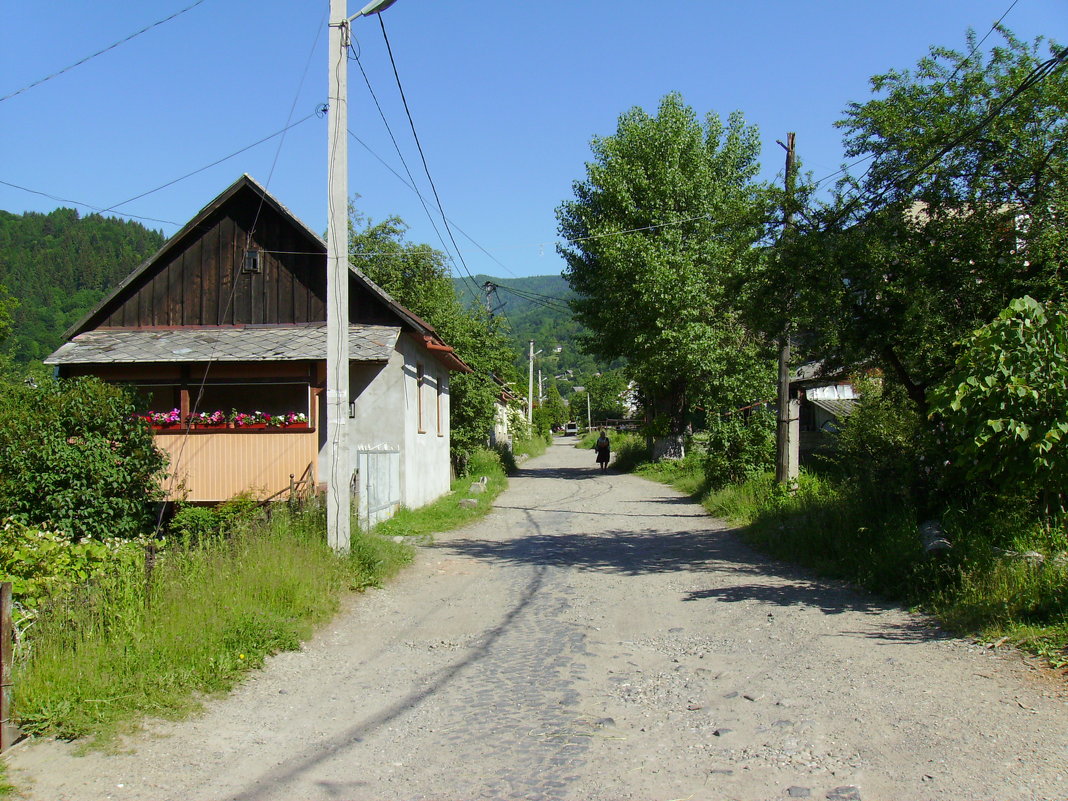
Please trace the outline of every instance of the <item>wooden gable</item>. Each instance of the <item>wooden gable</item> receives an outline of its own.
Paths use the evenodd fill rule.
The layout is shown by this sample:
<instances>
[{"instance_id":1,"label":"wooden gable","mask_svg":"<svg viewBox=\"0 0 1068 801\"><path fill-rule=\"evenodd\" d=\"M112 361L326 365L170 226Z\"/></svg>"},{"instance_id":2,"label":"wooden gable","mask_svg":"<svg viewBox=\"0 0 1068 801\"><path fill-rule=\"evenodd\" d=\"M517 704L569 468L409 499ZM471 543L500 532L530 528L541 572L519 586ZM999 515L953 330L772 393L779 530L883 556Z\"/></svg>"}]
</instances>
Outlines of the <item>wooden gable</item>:
<instances>
[{"instance_id":1,"label":"wooden gable","mask_svg":"<svg viewBox=\"0 0 1068 801\"><path fill-rule=\"evenodd\" d=\"M172 238L162 249L130 276L102 304L68 332L68 336L99 328L166 328L202 326L295 325L326 321L326 245L248 176L243 176ZM350 317L354 323L397 324L397 315L381 297L352 276L350 280ZM258 270L246 270L245 257L248 251L258 253Z\"/></svg>"}]
</instances>

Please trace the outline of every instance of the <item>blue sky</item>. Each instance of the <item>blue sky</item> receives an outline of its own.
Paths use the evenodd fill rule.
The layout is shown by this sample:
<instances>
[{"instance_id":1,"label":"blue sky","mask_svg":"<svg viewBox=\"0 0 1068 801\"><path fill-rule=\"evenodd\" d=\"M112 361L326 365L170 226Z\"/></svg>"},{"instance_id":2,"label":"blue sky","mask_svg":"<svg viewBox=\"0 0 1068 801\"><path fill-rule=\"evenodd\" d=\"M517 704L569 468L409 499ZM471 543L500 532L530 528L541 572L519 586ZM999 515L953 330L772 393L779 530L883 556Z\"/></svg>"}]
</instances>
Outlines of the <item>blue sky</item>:
<instances>
[{"instance_id":1,"label":"blue sky","mask_svg":"<svg viewBox=\"0 0 1068 801\"><path fill-rule=\"evenodd\" d=\"M584 173L591 136L612 134L619 114L635 104L653 112L664 93L678 90L698 113L742 111L761 131L765 178L781 174L783 153L774 140L796 130L798 153L818 179L842 165L841 135L833 126L848 102L870 97L869 76L890 68L909 68L934 44L962 48L968 26L983 36L1000 16L1018 36L1068 42L1068 4L1061 0L949 0L777 2L579 0L544 2L398 0L385 14L386 28L432 176L449 218L493 258L455 231L469 271L503 277L559 273L554 210ZM0 102L0 181L105 210L149 191L115 212L155 219L145 223L170 235L244 171L254 176L316 231L326 229L326 121L314 111L327 98L326 2L205 0L185 13L41 85ZM144 3L82 2L7 4L0 36L0 98L190 5L193 0ZM397 213L411 224L410 239L442 247L416 195L356 140L350 139L350 191L373 220ZM422 194L432 198L398 95L376 18L353 23L359 57ZM350 129L380 158L403 175L403 168L355 62L350 62ZM0 210L45 212L65 203L0 184ZM288 132L159 191L150 191L297 123ZM350 0L350 15L363 3Z\"/></svg>"}]
</instances>

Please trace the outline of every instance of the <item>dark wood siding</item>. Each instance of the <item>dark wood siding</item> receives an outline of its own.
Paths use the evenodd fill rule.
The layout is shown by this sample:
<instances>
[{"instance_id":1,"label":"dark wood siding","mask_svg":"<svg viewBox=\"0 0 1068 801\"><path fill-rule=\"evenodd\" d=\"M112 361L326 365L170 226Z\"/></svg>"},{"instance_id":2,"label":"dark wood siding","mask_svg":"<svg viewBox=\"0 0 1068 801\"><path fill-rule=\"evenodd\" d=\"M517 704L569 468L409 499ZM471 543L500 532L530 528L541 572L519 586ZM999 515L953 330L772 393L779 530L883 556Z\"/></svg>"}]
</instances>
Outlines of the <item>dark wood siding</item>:
<instances>
[{"instance_id":1,"label":"dark wood siding","mask_svg":"<svg viewBox=\"0 0 1068 801\"><path fill-rule=\"evenodd\" d=\"M238 191L175 244L88 322L86 329L98 327L154 327L268 324L296 324L325 321L325 257L318 244L246 186ZM261 273L241 273L246 247L261 250Z\"/></svg>"}]
</instances>

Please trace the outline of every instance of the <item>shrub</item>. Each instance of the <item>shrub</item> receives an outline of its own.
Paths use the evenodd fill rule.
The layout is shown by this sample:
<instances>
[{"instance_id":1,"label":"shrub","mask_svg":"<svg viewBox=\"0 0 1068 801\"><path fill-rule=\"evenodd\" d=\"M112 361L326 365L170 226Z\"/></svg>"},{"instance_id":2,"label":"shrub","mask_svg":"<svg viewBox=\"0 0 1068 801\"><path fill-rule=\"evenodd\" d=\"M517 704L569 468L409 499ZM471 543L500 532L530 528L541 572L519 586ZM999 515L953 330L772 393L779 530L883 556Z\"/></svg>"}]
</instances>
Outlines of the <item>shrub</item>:
<instances>
[{"instance_id":1,"label":"shrub","mask_svg":"<svg viewBox=\"0 0 1068 801\"><path fill-rule=\"evenodd\" d=\"M92 378L45 381L36 386L12 382L0 394L0 465L0 515L31 525L40 525L64 532L74 541L83 538L134 537L150 529L153 521L153 502L161 498L160 480L165 466L165 457L155 448L149 426L134 417L138 403L129 391Z\"/></svg>"},{"instance_id":2,"label":"shrub","mask_svg":"<svg viewBox=\"0 0 1068 801\"><path fill-rule=\"evenodd\" d=\"M860 398L850 416L841 422L833 452L825 458L836 467L842 479L866 497L892 497L911 502L928 487L918 486L921 464L936 461L930 453L923 419L897 384L869 381L860 383Z\"/></svg>"},{"instance_id":3,"label":"shrub","mask_svg":"<svg viewBox=\"0 0 1068 801\"><path fill-rule=\"evenodd\" d=\"M770 411L758 410L746 418L736 414L709 421L704 468L708 485L711 489L721 489L729 484L743 482L774 467L775 449L775 417Z\"/></svg>"},{"instance_id":4,"label":"shrub","mask_svg":"<svg viewBox=\"0 0 1068 801\"><path fill-rule=\"evenodd\" d=\"M64 533L37 526L28 526L12 519L0 523L0 581L11 581L14 599L24 613L30 613L49 599L60 596L66 591L127 563L142 563L144 555L144 541L110 538L103 540L82 540L74 542Z\"/></svg>"}]
</instances>

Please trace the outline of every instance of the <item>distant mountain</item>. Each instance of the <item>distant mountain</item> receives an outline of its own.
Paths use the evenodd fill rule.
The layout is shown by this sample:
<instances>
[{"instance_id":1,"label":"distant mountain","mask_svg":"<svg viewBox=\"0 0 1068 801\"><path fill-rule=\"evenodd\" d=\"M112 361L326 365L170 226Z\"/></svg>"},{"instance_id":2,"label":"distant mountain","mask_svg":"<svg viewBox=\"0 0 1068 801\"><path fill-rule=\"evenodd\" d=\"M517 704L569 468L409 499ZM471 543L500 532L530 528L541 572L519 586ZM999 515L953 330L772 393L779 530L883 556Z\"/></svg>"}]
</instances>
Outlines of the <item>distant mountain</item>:
<instances>
[{"instance_id":1,"label":"distant mountain","mask_svg":"<svg viewBox=\"0 0 1068 801\"><path fill-rule=\"evenodd\" d=\"M13 352L16 360L25 362L44 358L60 344L63 332L77 321L120 281L164 243L163 232L148 229L138 223L94 214L82 218L75 209L60 208L47 214L31 212L19 215L0 210L0 283L19 303L14 315Z\"/></svg>"},{"instance_id":2,"label":"distant mountain","mask_svg":"<svg viewBox=\"0 0 1068 801\"><path fill-rule=\"evenodd\" d=\"M565 279L559 275L535 276L524 278L497 278L480 274L473 279L454 279L457 290L464 302L484 305L487 301L483 287L488 281L497 287L490 296L492 311L506 320L517 350L517 367L521 376L527 376L529 340L535 340L535 349L541 351L534 369L541 369L544 382L555 379L562 395L567 396L575 384L580 385L587 376L621 365L604 363L582 351L581 339L587 330L574 319L566 303L573 293ZM472 282L479 288L479 295L475 293Z\"/></svg>"}]
</instances>

